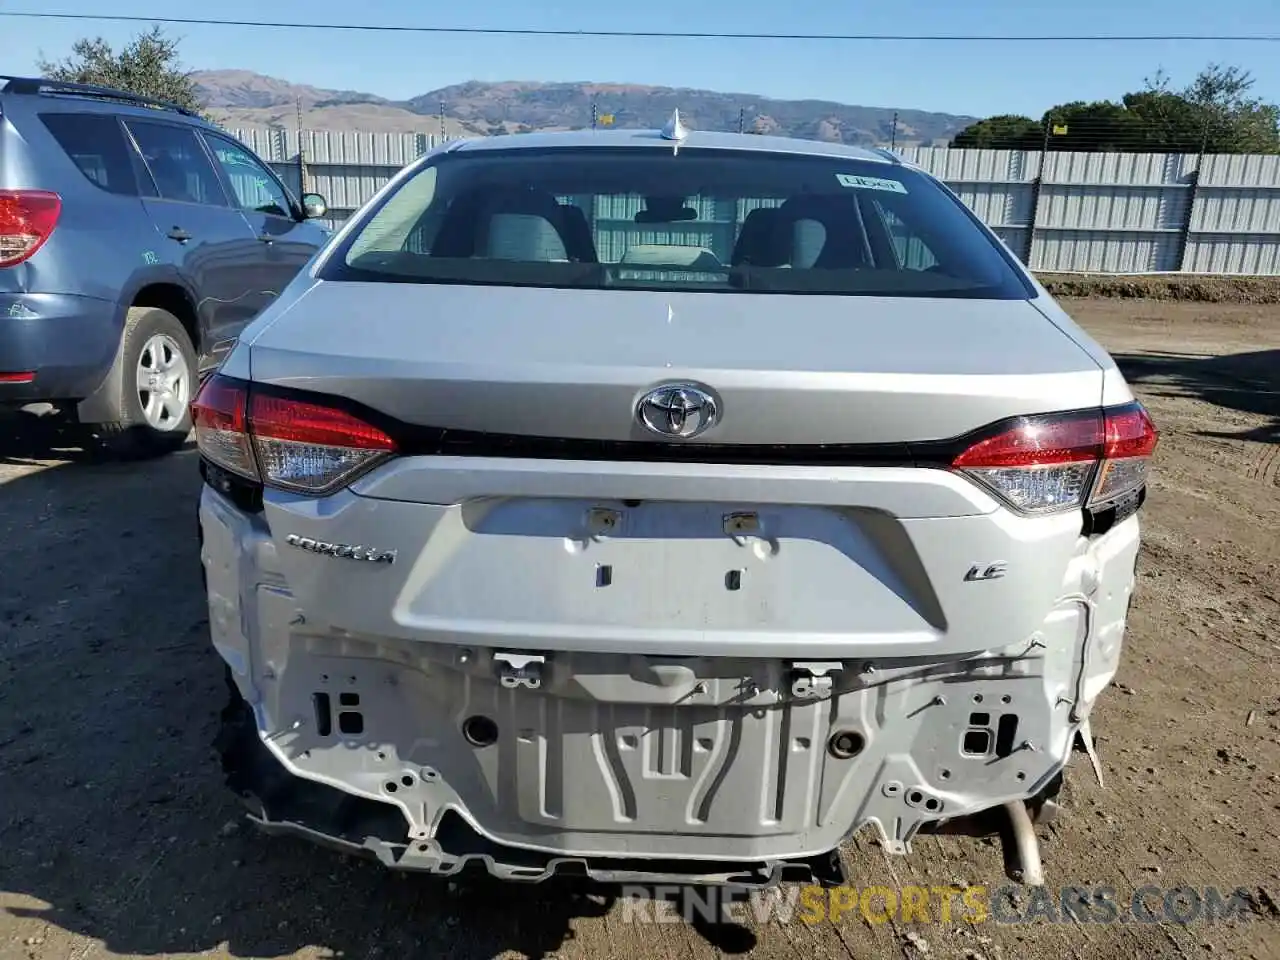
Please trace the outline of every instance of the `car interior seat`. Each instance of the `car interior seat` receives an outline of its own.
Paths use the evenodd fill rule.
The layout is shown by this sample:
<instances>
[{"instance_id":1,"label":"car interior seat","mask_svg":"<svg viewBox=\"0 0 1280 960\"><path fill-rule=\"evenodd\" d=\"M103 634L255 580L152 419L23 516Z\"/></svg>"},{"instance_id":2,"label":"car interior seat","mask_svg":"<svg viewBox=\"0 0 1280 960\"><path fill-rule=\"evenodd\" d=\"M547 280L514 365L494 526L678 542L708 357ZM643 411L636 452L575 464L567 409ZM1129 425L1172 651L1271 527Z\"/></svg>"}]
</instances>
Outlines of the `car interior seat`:
<instances>
[{"instance_id":1,"label":"car interior seat","mask_svg":"<svg viewBox=\"0 0 1280 960\"><path fill-rule=\"evenodd\" d=\"M529 261L597 263L597 259L589 225L583 212L575 206L560 204L550 193L521 189L502 189L482 188L456 200L450 209L432 246L432 257L480 257Z\"/></svg>"}]
</instances>

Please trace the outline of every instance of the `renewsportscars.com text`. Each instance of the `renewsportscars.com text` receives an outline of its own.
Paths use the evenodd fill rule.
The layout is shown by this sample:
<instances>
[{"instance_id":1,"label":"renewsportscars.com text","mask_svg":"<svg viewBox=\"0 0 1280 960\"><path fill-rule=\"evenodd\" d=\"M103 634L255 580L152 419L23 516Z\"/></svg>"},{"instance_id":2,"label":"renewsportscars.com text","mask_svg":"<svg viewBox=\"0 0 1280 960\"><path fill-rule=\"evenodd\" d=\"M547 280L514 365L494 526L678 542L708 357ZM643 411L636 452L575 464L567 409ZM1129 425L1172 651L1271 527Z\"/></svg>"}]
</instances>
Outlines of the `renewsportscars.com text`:
<instances>
[{"instance_id":1,"label":"renewsportscars.com text","mask_svg":"<svg viewBox=\"0 0 1280 960\"><path fill-rule=\"evenodd\" d=\"M691 923L698 920L767 923L818 923L852 918L872 923L932 924L1131 923L1171 923L1188 924L1248 919L1254 915L1248 890L1204 887L1144 885L1126 893L1109 886L1076 886L1029 888L1011 884L1003 886L844 886L827 889L816 886L786 886L757 891L731 891L723 888L631 887L622 888L622 920L629 923Z\"/></svg>"}]
</instances>

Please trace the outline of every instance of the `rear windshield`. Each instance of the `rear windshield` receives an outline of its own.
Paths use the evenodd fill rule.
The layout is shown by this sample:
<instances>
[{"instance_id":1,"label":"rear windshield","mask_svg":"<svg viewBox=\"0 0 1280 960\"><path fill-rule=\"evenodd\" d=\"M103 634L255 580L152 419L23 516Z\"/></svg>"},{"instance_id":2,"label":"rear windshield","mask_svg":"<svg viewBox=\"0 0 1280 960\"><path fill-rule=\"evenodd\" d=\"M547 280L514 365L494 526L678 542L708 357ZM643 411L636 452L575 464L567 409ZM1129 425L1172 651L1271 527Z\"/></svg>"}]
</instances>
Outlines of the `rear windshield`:
<instances>
[{"instance_id":1,"label":"rear windshield","mask_svg":"<svg viewBox=\"0 0 1280 960\"><path fill-rule=\"evenodd\" d=\"M592 148L444 153L422 167L362 218L320 275L327 280L345 280L676 291L1024 299L1033 295L1002 249L958 201L925 176L896 164L737 151Z\"/></svg>"}]
</instances>

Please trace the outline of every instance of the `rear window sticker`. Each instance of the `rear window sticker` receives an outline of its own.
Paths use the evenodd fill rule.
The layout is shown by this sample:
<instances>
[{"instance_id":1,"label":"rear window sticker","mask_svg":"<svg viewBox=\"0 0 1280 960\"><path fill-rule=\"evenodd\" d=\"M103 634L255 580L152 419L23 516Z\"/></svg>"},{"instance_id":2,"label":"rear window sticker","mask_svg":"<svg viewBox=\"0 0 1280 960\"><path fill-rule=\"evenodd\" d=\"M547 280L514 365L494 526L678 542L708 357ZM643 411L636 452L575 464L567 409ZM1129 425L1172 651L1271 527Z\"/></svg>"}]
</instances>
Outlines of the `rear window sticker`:
<instances>
[{"instance_id":1,"label":"rear window sticker","mask_svg":"<svg viewBox=\"0 0 1280 960\"><path fill-rule=\"evenodd\" d=\"M907 190L903 183L897 180L849 174L836 174L837 180L843 187L862 189L866 189L906 194Z\"/></svg>"}]
</instances>

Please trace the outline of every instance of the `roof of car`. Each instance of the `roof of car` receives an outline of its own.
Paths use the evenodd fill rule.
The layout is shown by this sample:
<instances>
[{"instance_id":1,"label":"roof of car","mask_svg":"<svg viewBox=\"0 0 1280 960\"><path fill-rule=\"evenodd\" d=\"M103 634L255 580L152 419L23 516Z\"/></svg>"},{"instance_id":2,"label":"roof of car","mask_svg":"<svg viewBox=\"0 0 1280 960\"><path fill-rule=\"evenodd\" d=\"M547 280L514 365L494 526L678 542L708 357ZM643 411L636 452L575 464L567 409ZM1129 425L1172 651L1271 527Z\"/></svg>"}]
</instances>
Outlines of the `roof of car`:
<instances>
[{"instance_id":1,"label":"roof of car","mask_svg":"<svg viewBox=\"0 0 1280 960\"><path fill-rule=\"evenodd\" d=\"M0 75L0 95L9 98L9 103L22 102L22 98L29 98L40 110L52 102L58 103L58 109L80 112L107 112L141 116L165 116L191 123L209 126L206 120L196 111L164 101L105 86L67 82L47 79Z\"/></svg>"},{"instance_id":2,"label":"roof of car","mask_svg":"<svg viewBox=\"0 0 1280 960\"><path fill-rule=\"evenodd\" d=\"M844 144L805 140L787 137L694 130L678 141L666 138L659 129L627 129L589 130L539 132L476 138L459 142L454 150L461 152L550 148L633 147L646 147L671 149L676 146L681 150L714 149L829 157L897 165L902 162L889 151Z\"/></svg>"}]
</instances>

